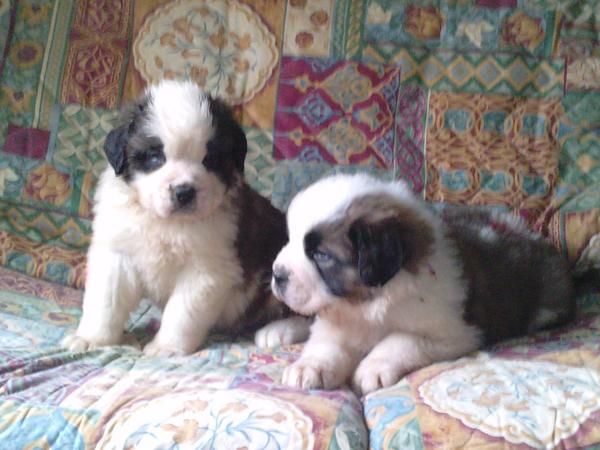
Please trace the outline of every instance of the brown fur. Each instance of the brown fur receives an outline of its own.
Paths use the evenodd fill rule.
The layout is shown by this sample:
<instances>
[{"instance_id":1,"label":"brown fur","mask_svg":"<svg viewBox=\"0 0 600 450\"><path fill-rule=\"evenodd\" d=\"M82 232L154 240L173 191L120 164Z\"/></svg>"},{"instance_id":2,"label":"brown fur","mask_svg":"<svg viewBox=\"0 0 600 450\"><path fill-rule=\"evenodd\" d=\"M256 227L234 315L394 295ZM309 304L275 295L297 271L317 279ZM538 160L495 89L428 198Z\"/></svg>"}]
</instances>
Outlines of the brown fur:
<instances>
[{"instance_id":1,"label":"brown fur","mask_svg":"<svg viewBox=\"0 0 600 450\"><path fill-rule=\"evenodd\" d=\"M287 316L290 312L288 307L283 303L276 300L272 295L269 284L271 276L270 268L278 252L287 241L286 222L283 213L271 205L269 201L254 191L243 182L238 193L237 201L240 208L239 214L238 235L235 244L243 271L245 284L250 286L254 283L258 283L258 292L246 312L245 324L247 328L256 328L271 320Z\"/></svg>"},{"instance_id":2,"label":"brown fur","mask_svg":"<svg viewBox=\"0 0 600 450\"><path fill-rule=\"evenodd\" d=\"M219 99L208 98L215 132L207 144L207 154L202 162L208 170L216 174L226 186L233 201L230 206L239 219L235 246L243 273L244 284L248 291L257 290L244 313L244 319L227 331L238 333L240 329L246 330L255 329L274 319L287 316L291 313L288 307L274 298L270 290L271 266L279 250L285 243L287 239L285 215L243 181L243 164L246 151L246 139L241 128L234 120L230 108ZM105 146L107 156L115 171L126 180L130 181L136 171L145 171L136 156L155 148L162 153L162 144L158 137L145 134L142 126L148 112L149 99L147 95L143 95L122 110L122 125L112 133L112 145Z\"/></svg>"},{"instance_id":3,"label":"brown fur","mask_svg":"<svg viewBox=\"0 0 600 450\"><path fill-rule=\"evenodd\" d=\"M360 272L360 264L361 252L366 252L365 247L379 246L383 243L358 243L353 235L358 228L373 241L388 233L401 242L406 257L402 262L402 268L415 274L431 250L433 239L433 231L428 223L410 207L400 204L392 198L382 195L368 195L357 199L351 204L343 218L317 226L311 231L319 236L318 250L333 255L335 260L328 268L319 268L327 273L324 278L329 285L339 285L345 299L352 301L363 301L373 299L374 287L365 284ZM381 253L372 255L373 265L384 265L388 263Z\"/></svg>"},{"instance_id":4,"label":"brown fur","mask_svg":"<svg viewBox=\"0 0 600 450\"><path fill-rule=\"evenodd\" d=\"M354 216L356 220L361 219L370 226L377 226L383 224L387 227L395 227L401 235L402 239L409 247L409 258L404 263L403 268L412 273L417 273L424 258L429 255L433 241L433 231L430 224L412 208L406 205L400 204L392 198L384 195L367 195L356 200L349 209L348 216Z\"/></svg>"},{"instance_id":5,"label":"brown fur","mask_svg":"<svg viewBox=\"0 0 600 450\"><path fill-rule=\"evenodd\" d=\"M454 206L446 209L441 215L446 228L446 236L455 246L457 253L457 264L460 264L468 287L464 316L466 322L481 329L486 344L536 331L539 329L564 323L574 317L573 284L568 264L551 244L536 236L525 228L506 221L506 216L501 216L484 209ZM434 237L432 225L412 208L384 195L368 195L354 200L342 218L315 227L311 232L318 235L317 249L333 255L336 260L325 268L316 263L323 279L333 294L352 302L368 301L374 297L376 287L366 285L359 272L359 250L352 238L352 229L358 225L365 228L376 242L368 245L381 245L377 238L390 231L402 242L402 250L406 256L400 268L414 274L421 270L428 270L424 263L431 252ZM492 227L497 239L485 239L479 234L484 227ZM535 321L542 308L552 316L541 323ZM380 253L373 254L381 258Z\"/></svg>"},{"instance_id":6,"label":"brown fur","mask_svg":"<svg viewBox=\"0 0 600 450\"><path fill-rule=\"evenodd\" d=\"M560 324L572 319L575 312L575 304L573 300L573 286L568 263L551 244L540 238L532 238L528 230L515 230L500 224L496 229L497 239L491 240L482 239L479 234L482 227L497 225L494 216L488 212L455 207L454 211L443 214L448 230L448 237L455 243L462 266L464 277L468 283L468 292L464 315L466 322L478 326L483 332L486 344L536 331L540 328L535 323L535 318L541 308L554 313L555 319L543 324L542 328Z\"/></svg>"}]
</instances>

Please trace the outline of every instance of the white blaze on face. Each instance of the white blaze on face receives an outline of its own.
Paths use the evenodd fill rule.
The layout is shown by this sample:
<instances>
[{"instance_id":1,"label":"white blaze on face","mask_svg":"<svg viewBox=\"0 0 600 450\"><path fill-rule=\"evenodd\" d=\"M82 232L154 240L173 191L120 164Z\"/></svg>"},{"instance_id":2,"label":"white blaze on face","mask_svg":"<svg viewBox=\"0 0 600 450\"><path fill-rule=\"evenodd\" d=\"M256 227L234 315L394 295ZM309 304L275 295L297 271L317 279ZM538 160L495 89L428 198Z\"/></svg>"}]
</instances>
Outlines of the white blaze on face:
<instances>
[{"instance_id":1,"label":"white blaze on face","mask_svg":"<svg viewBox=\"0 0 600 450\"><path fill-rule=\"evenodd\" d=\"M131 184L137 190L140 202L144 208L154 212L158 217L166 218L178 210L173 198L173 191L178 185L191 184L196 190L196 197L193 203L182 213L202 218L209 216L221 203L225 193L226 188L216 175L206 170L200 161L171 160L167 158L167 162L156 171L146 174L141 173L135 174Z\"/></svg>"},{"instance_id":2,"label":"white blaze on face","mask_svg":"<svg viewBox=\"0 0 600 450\"><path fill-rule=\"evenodd\" d=\"M302 314L312 314L338 300L338 298L330 294L326 285L313 263L306 255L304 249L304 237L319 224L335 221L344 215L347 209L357 197L380 192L410 202L415 202L407 185L400 181L392 183L382 181L363 174L356 175L337 175L321 179L296 195L290 205L287 213L289 236L289 242L279 253L273 267L282 269L288 276L288 283L283 293L279 292L273 284L273 290L278 297L294 310Z\"/></svg>"},{"instance_id":3,"label":"white blaze on face","mask_svg":"<svg viewBox=\"0 0 600 450\"><path fill-rule=\"evenodd\" d=\"M305 254L301 241L299 246L297 241L290 241L279 253L273 265L274 271L280 268L288 274L289 277L286 288L281 293L273 283L273 291L278 298L285 303L293 310L301 314L309 315L315 313L322 308L336 299L328 293L328 290L315 267Z\"/></svg>"},{"instance_id":4,"label":"white blaze on face","mask_svg":"<svg viewBox=\"0 0 600 450\"><path fill-rule=\"evenodd\" d=\"M166 162L161 167L150 173L134 173L131 184L137 190L140 202L143 207L165 219L175 212L179 213L173 194L174 188L185 184L193 186L196 191L196 197L183 214L200 218L206 218L221 204L226 188L216 174L207 171L203 163L207 150L206 146L214 132L209 100L194 83L165 80L158 85L151 87L146 91L149 99L145 117L142 123L142 133L147 136L157 138L162 144Z\"/></svg>"}]
</instances>

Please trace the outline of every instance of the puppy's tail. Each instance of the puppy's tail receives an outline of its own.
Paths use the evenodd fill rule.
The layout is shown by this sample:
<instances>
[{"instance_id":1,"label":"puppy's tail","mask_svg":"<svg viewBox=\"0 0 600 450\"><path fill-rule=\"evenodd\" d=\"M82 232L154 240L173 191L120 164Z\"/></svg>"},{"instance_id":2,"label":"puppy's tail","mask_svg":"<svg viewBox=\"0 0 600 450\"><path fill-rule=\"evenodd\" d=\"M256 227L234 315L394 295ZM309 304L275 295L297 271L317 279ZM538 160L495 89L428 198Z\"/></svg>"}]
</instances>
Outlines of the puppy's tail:
<instances>
[{"instance_id":1,"label":"puppy's tail","mask_svg":"<svg viewBox=\"0 0 600 450\"><path fill-rule=\"evenodd\" d=\"M573 276L575 292L577 296L586 294L595 293L600 293L600 268L593 267L583 270L578 270L574 271Z\"/></svg>"}]
</instances>

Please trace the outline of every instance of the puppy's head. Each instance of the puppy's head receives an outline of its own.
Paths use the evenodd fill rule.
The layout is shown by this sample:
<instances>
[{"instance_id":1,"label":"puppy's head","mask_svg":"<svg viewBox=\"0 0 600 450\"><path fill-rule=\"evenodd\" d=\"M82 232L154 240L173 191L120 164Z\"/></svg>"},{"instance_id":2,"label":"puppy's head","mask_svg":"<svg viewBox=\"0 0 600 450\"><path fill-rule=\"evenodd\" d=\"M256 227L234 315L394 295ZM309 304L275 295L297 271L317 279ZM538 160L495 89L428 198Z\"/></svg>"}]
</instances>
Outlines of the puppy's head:
<instances>
[{"instance_id":1,"label":"puppy's head","mask_svg":"<svg viewBox=\"0 0 600 450\"><path fill-rule=\"evenodd\" d=\"M126 110L123 116L123 124L110 132L105 141L104 149L108 160L116 175L124 180L132 190L140 206L159 217L166 218L171 216L203 218L209 216L221 203L228 189L241 181L247 147L245 135L224 103L205 94L194 83L187 81L164 81L148 88L140 99Z\"/></svg>"},{"instance_id":2,"label":"puppy's head","mask_svg":"<svg viewBox=\"0 0 600 450\"><path fill-rule=\"evenodd\" d=\"M303 314L313 314L336 302L343 301L356 303L369 300L375 297L382 287L403 270L416 274L425 256L429 253L433 242L433 231L423 207L414 199L406 186L402 182L386 183L364 175L354 176L337 175L318 182L299 194L292 202L288 211L289 242L279 253L273 267L272 289L276 296L297 312Z\"/></svg>"}]
</instances>

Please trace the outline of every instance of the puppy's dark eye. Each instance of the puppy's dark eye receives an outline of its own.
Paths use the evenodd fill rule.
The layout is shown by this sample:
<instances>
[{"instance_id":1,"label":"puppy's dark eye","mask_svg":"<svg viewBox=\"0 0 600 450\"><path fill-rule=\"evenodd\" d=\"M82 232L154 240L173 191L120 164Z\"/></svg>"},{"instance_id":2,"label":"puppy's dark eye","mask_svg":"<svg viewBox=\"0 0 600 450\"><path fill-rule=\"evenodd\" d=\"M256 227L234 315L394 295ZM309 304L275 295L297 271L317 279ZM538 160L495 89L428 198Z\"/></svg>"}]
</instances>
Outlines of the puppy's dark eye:
<instances>
[{"instance_id":1,"label":"puppy's dark eye","mask_svg":"<svg viewBox=\"0 0 600 450\"><path fill-rule=\"evenodd\" d=\"M135 168L144 172L150 172L156 170L164 164L166 159L164 154L162 145L156 145L140 151L136 151L133 155L134 164Z\"/></svg>"},{"instance_id":2,"label":"puppy's dark eye","mask_svg":"<svg viewBox=\"0 0 600 450\"><path fill-rule=\"evenodd\" d=\"M202 162L202 163L208 171L209 170L213 170L218 167L219 159L217 153L213 151L208 151Z\"/></svg>"},{"instance_id":3,"label":"puppy's dark eye","mask_svg":"<svg viewBox=\"0 0 600 450\"><path fill-rule=\"evenodd\" d=\"M315 250L312 254L312 256L313 260L317 263L326 263L332 260L332 256L329 254L325 252L319 250Z\"/></svg>"},{"instance_id":4,"label":"puppy's dark eye","mask_svg":"<svg viewBox=\"0 0 600 450\"><path fill-rule=\"evenodd\" d=\"M152 151L148 153L147 158L147 163L152 166L156 166L161 165L164 161L164 156L162 152L156 151Z\"/></svg>"}]
</instances>

